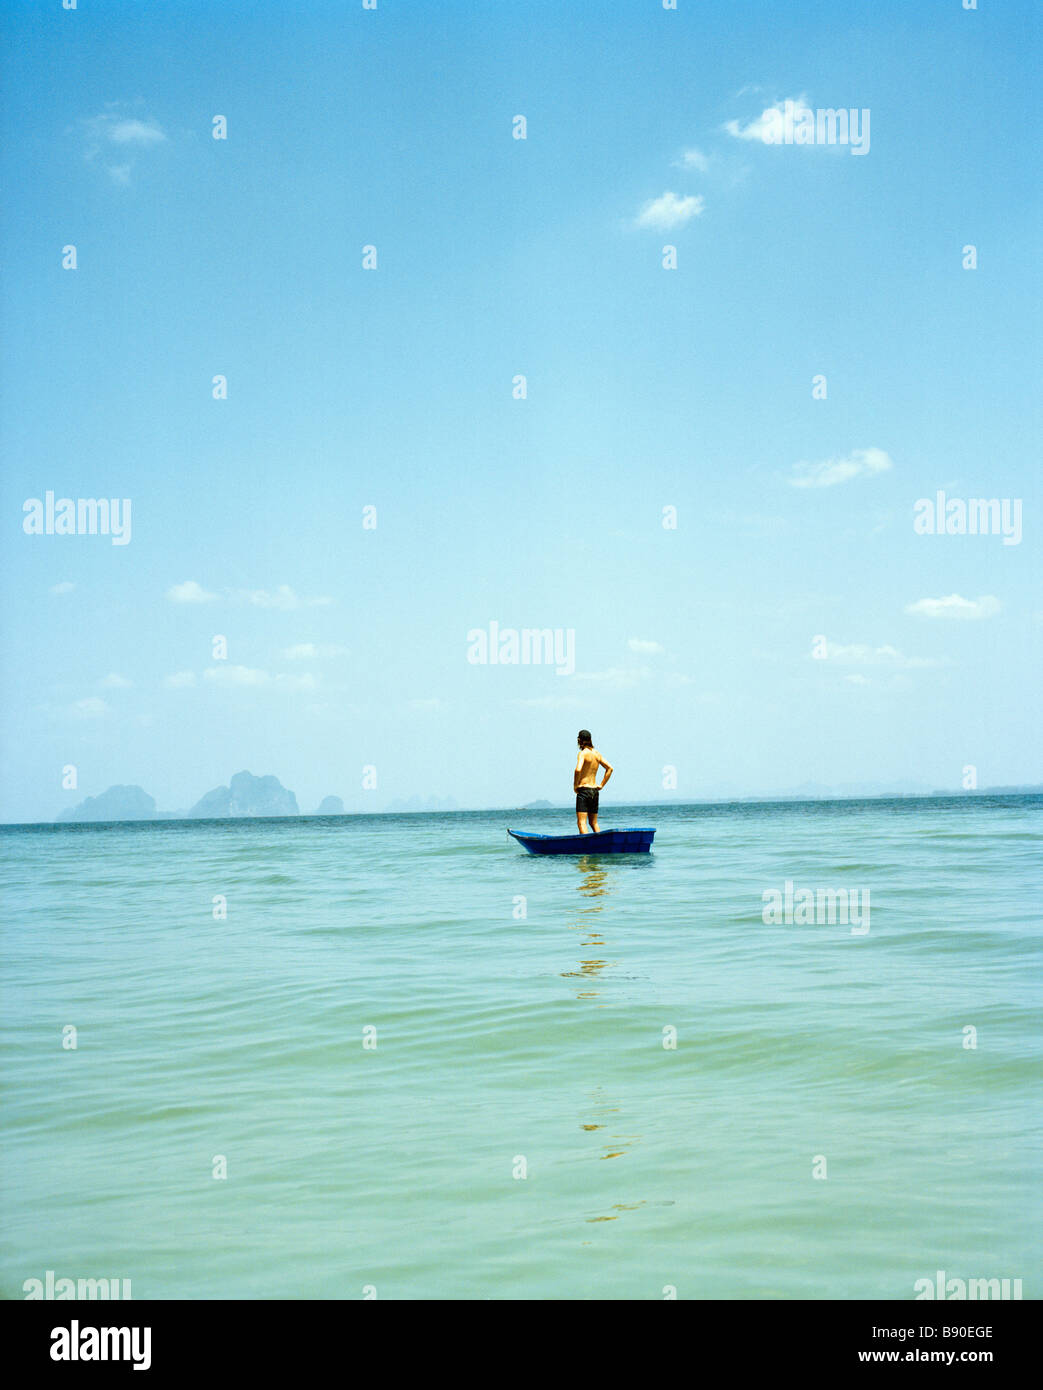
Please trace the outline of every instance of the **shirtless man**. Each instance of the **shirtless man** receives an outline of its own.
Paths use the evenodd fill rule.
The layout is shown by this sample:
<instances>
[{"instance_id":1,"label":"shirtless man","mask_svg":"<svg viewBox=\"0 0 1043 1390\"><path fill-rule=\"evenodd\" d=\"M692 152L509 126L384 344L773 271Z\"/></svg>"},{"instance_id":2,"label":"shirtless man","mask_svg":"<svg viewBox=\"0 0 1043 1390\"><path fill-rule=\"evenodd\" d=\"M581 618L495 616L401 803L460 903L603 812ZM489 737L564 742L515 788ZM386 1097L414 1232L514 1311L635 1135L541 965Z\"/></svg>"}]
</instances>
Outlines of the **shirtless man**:
<instances>
[{"instance_id":1,"label":"shirtless man","mask_svg":"<svg viewBox=\"0 0 1043 1390\"><path fill-rule=\"evenodd\" d=\"M579 834L599 833L598 816L599 791L606 785L613 771L612 767L593 747L589 730L580 730L578 736L579 753L573 781L576 794L576 811ZM604 777L599 787L596 781L598 766L604 767ZM590 830L588 833L588 815L590 822Z\"/></svg>"}]
</instances>

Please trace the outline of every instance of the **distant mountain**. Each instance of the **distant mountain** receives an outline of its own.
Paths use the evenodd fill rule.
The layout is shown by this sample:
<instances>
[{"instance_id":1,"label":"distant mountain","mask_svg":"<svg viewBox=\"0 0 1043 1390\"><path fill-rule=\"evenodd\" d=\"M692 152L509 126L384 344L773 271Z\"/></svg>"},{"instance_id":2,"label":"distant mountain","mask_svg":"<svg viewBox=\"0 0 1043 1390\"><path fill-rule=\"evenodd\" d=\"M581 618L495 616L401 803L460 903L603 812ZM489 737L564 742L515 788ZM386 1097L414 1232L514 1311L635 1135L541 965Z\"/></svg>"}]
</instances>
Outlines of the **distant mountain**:
<instances>
[{"instance_id":1,"label":"distant mountain","mask_svg":"<svg viewBox=\"0 0 1043 1390\"><path fill-rule=\"evenodd\" d=\"M55 819L60 822L89 822L104 821L145 820L154 818L156 813L156 801L138 785L114 785L96 797L88 797L76 807L61 812Z\"/></svg>"},{"instance_id":2,"label":"distant mountain","mask_svg":"<svg viewBox=\"0 0 1043 1390\"><path fill-rule=\"evenodd\" d=\"M549 801L540 799L527 804L518 809L531 810L554 809L554 805Z\"/></svg>"},{"instance_id":3,"label":"distant mountain","mask_svg":"<svg viewBox=\"0 0 1043 1390\"><path fill-rule=\"evenodd\" d=\"M871 799L877 797L929 796L933 793L927 784L910 782L883 783L879 782L856 782L832 785L818 783L809 781L774 794L762 793L748 799L764 800L783 799L813 800L822 799Z\"/></svg>"},{"instance_id":4,"label":"distant mountain","mask_svg":"<svg viewBox=\"0 0 1043 1390\"><path fill-rule=\"evenodd\" d=\"M1043 793L1043 784L1029 785L991 786L982 788L968 789L964 788L936 789L931 795L948 797L957 796L1000 795L1038 795Z\"/></svg>"},{"instance_id":5,"label":"distant mountain","mask_svg":"<svg viewBox=\"0 0 1043 1390\"><path fill-rule=\"evenodd\" d=\"M324 798L315 812L316 815L340 815L344 814L344 801L339 797L331 795Z\"/></svg>"},{"instance_id":6,"label":"distant mountain","mask_svg":"<svg viewBox=\"0 0 1043 1390\"><path fill-rule=\"evenodd\" d=\"M229 786L216 788L200 799L187 814L191 818L224 818L274 816L297 816L299 812L295 794L284 787L274 775L255 777L246 770L232 776Z\"/></svg>"}]
</instances>

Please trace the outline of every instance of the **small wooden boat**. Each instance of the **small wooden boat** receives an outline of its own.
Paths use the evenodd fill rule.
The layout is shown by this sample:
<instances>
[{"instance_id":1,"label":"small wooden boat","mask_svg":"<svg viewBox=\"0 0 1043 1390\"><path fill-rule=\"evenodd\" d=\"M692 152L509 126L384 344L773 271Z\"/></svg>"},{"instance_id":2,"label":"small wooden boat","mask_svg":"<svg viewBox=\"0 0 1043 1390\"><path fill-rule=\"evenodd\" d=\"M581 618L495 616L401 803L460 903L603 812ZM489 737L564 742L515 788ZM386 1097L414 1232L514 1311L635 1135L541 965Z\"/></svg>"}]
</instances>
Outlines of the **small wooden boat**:
<instances>
[{"instance_id":1,"label":"small wooden boat","mask_svg":"<svg viewBox=\"0 0 1043 1390\"><path fill-rule=\"evenodd\" d=\"M507 833L518 841L530 854L568 854L649 853L655 832L655 828L625 828L584 834L552 835L518 832L508 829Z\"/></svg>"}]
</instances>

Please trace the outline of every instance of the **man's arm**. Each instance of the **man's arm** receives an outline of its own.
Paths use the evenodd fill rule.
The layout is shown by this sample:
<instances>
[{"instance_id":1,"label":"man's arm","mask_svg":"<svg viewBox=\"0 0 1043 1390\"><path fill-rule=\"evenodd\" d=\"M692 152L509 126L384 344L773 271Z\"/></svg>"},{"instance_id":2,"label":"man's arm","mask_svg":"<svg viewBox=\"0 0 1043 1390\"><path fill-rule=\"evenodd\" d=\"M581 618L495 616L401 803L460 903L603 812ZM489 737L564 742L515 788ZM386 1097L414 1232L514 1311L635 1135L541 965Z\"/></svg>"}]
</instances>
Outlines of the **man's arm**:
<instances>
[{"instance_id":1,"label":"man's arm","mask_svg":"<svg viewBox=\"0 0 1043 1390\"><path fill-rule=\"evenodd\" d=\"M613 772L613 768L599 753L598 758L599 762L604 771L603 779L600 785L599 790L604 788Z\"/></svg>"},{"instance_id":2,"label":"man's arm","mask_svg":"<svg viewBox=\"0 0 1043 1390\"><path fill-rule=\"evenodd\" d=\"M579 790L579 777L583 767L583 754L581 750L578 756L573 781L573 791L576 792Z\"/></svg>"}]
</instances>

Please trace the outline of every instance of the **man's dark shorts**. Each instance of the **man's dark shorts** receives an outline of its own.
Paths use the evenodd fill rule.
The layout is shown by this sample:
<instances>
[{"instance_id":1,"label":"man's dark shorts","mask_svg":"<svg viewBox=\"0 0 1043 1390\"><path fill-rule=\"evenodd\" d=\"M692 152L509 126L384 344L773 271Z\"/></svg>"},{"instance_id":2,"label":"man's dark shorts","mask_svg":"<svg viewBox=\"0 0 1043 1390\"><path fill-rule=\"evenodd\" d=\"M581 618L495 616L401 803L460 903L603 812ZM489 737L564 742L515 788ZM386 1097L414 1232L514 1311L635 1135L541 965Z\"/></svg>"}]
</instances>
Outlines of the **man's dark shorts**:
<instances>
[{"instance_id":1,"label":"man's dark shorts","mask_svg":"<svg viewBox=\"0 0 1043 1390\"><path fill-rule=\"evenodd\" d=\"M599 792L597 788L583 787L577 790L576 803L576 812L591 815L597 815L598 811Z\"/></svg>"}]
</instances>

